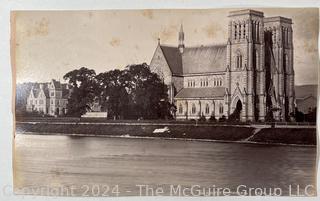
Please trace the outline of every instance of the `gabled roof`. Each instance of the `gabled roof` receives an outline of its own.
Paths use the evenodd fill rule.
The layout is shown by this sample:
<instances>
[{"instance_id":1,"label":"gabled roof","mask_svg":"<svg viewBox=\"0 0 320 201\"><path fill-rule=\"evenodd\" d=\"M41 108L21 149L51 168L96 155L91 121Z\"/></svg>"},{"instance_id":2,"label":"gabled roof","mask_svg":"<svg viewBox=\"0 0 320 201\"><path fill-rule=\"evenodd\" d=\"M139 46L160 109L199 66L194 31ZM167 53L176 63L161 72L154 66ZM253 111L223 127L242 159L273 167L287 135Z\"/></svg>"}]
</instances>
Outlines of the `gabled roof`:
<instances>
[{"instance_id":1,"label":"gabled roof","mask_svg":"<svg viewBox=\"0 0 320 201\"><path fill-rule=\"evenodd\" d=\"M212 88L184 88L180 91L178 93L175 97L176 98L217 98L221 97L220 98L224 97L225 93L225 87L216 87Z\"/></svg>"},{"instance_id":2,"label":"gabled roof","mask_svg":"<svg viewBox=\"0 0 320 201\"><path fill-rule=\"evenodd\" d=\"M210 46L205 46L195 47L185 48L182 57L183 74L208 73L221 71L225 71L226 65L225 67L226 57L226 45L214 45Z\"/></svg>"},{"instance_id":3,"label":"gabled roof","mask_svg":"<svg viewBox=\"0 0 320 201\"><path fill-rule=\"evenodd\" d=\"M47 83L32 83L32 86L31 91L36 99L38 97L41 90L40 89L40 85L44 86L43 87L43 90L46 97L49 97L49 91Z\"/></svg>"},{"instance_id":4,"label":"gabled roof","mask_svg":"<svg viewBox=\"0 0 320 201\"><path fill-rule=\"evenodd\" d=\"M39 98L38 97L41 91L40 86L38 83L37 86L36 84L32 90L33 93L35 98ZM46 98L49 98L49 92L48 85L46 84L42 84L43 88L43 91Z\"/></svg>"},{"instance_id":5,"label":"gabled roof","mask_svg":"<svg viewBox=\"0 0 320 201\"><path fill-rule=\"evenodd\" d=\"M31 91L34 95L35 98L38 98L39 95L41 90L40 87L40 85L42 85L45 97L48 98L49 98L49 84L52 83L54 84L56 88L54 89L57 90L62 91L62 98L64 98L68 99L70 94L69 91L70 91L72 87L68 84L63 84L58 81L57 81L53 79L50 83L34 83L32 88Z\"/></svg>"},{"instance_id":6,"label":"gabled roof","mask_svg":"<svg viewBox=\"0 0 320 201\"><path fill-rule=\"evenodd\" d=\"M51 79L53 80L51 81L53 84L56 90L57 89L61 89L61 85L60 81L56 81L55 79Z\"/></svg>"},{"instance_id":7,"label":"gabled roof","mask_svg":"<svg viewBox=\"0 0 320 201\"><path fill-rule=\"evenodd\" d=\"M33 89L35 88L31 89L32 92L34 97L37 98L40 92L40 89Z\"/></svg>"},{"instance_id":8,"label":"gabled roof","mask_svg":"<svg viewBox=\"0 0 320 201\"><path fill-rule=\"evenodd\" d=\"M296 99L296 103L299 104L299 103L304 102L309 99L312 99L316 101L318 99L312 95L308 95L310 96L306 96L302 98L298 98Z\"/></svg>"},{"instance_id":9,"label":"gabled roof","mask_svg":"<svg viewBox=\"0 0 320 201\"><path fill-rule=\"evenodd\" d=\"M172 72L172 74L176 75L189 74L206 73L219 72L225 71L226 53L227 46L225 44L221 45L214 45L206 46L190 47L184 48L182 55L177 47L162 45L160 47Z\"/></svg>"},{"instance_id":10,"label":"gabled roof","mask_svg":"<svg viewBox=\"0 0 320 201\"><path fill-rule=\"evenodd\" d=\"M180 52L178 48L176 47L170 46L160 45L160 47L169 66L171 70L172 74L178 75L182 75L183 72L182 67L182 60Z\"/></svg>"},{"instance_id":11,"label":"gabled roof","mask_svg":"<svg viewBox=\"0 0 320 201\"><path fill-rule=\"evenodd\" d=\"M296 99L304 99L310 96L317 97L317 95L318 85L298 85L300 86L295 86L295 95Z\"/></svg>"}]
</instances>

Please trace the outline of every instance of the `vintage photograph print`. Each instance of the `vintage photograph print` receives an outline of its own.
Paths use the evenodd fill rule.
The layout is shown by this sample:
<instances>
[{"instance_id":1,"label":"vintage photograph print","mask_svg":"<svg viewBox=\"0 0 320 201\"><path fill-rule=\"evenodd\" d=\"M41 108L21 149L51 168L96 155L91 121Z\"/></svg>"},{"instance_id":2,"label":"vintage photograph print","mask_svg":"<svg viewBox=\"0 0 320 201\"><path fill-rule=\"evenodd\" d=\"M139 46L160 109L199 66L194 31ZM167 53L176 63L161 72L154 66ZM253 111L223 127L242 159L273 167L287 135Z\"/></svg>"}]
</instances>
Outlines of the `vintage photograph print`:
<instances>
[{"instance_id":1,"label":"vintage photograph print","mask_svg":"<svg viewBox=\"0 0 320 201\"><path fill-rule=\"evenodd\" d=\"M70 196L97 196L101 197L136 196L316 196L317 154L316 116L318 84L318 48L319 8L228 8L223 9L113 10L71 11L11 11L11 50L15 87L15 126L13 156L14 193L21 195Z\"/></svg>"}]
</instances>

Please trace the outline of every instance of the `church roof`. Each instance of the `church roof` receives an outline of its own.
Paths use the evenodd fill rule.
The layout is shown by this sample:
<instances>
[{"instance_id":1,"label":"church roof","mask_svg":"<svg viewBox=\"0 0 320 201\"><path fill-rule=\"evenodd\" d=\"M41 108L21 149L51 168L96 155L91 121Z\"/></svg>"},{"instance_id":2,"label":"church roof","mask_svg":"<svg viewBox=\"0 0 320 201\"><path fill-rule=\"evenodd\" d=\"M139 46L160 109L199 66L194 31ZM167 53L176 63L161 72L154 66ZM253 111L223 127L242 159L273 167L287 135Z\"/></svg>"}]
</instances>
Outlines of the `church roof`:
<instances>
[{"instance_id":1,"label":"church roof","mask_svg":"<svg viewBox=\"0 0 320 201\"><path fill-rule=\"evenodd\" d=\"M184 88L178 92L178 94L174 97L177 98L212 98L223 97L225 93L225 87L216 87L212 88Z\"/></svg>"},{"instance_id":2,"label":"church roof","mask_svg":"<svg viewBox=\"0 0 320 201\"><path fill-rule=\"evenodd\" d=\"M208 73L221 71L225 71L226 53L226 45L214 45L210 46L205 46L195 47L185 48L182 57L183 73L185 74Z\"/></svg>"},{"instance_id":3,"label":"church roof","mask_svg":"<svg viewBox=\"0 0 320 201\"><path fill-rule=\"evenodd\" d=\"M179 75L183 74L182 65L182 60L181 55L178 48L177 47L169 46L160 45L162 52L163 50L164 57L165 57L168 64L173 74L178 75Z\"/></svg>"},{"instance_id":4,"label":"church roof","mask_svg":"<svg viewBox=\"0 0 320 201\"><path fill-rule=\"evenodd\" d=\"M170 46L160 45L167 62L171 70L174 75L190 74L205 73L220 72L225 70L226 54L226 45L212 45L206 46L190 47L184 48L184 52L181 54L178 47L174 47Z\"/></svg>"}]
</instances>

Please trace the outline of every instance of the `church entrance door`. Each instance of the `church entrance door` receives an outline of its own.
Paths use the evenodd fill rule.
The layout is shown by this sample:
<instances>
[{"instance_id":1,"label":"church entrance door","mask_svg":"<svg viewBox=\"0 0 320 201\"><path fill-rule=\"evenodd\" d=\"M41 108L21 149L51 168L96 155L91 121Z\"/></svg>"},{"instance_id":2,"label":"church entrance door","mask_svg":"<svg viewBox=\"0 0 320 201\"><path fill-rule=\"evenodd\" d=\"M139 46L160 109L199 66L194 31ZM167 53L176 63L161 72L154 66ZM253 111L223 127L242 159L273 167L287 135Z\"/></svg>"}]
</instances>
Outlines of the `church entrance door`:
<instances>
[{"instance_id":1,"label":"church entrance door","mask_svg":"<svg viewBox=\"0 0 320 201\"><path fill-rule=\"evenodd\" d=\"M236 108L234 112L236 120L239 121L240 121L240 119L242 108L242 102L239 100L238 99L236 106Z\"/></svg>"}]
</instances>

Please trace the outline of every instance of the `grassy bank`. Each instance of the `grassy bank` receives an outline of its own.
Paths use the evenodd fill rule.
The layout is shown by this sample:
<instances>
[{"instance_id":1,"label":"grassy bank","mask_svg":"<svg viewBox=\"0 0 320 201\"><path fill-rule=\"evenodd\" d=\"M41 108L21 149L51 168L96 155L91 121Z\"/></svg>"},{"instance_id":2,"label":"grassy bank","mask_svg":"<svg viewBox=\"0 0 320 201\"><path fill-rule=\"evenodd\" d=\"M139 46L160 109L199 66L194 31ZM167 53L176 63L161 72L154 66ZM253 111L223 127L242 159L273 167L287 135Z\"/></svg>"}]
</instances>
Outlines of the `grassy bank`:
<instances>
[{"instance_id":1,"label":"grassy bank","mask_svg":"<svg viewBox=\"0 0 320 201\"><path fill-rule=\"evenodd\" d=\"M242 141L250 137L249 141L263 143L301 144L316 145L316 128L264 128L255 133L256 129L254 127L236 126L224 126L218 125L214 126L206 125L172 125L168 124L169 132L159 133L152 133L156 129L162 128L165 126L153 125L133 125L91 124L63 124L57 123L53 124L42 122L44 123L17 123L16 128L17 132L22 133L28 132L53 134L57 133L68 134L82 134L108 136L122 136L153 137L179 138L192 139L222 140L225 141Z\"/></svg>"},{"instance_id":2,"label":"grassy bank","mask_svg":"<svg viewBox=\"0 0 320 201\"><path fill-rule=\"evenodd\" d=\"M250 139L250 140L255 142L274 143L295 144L303 144L316 145L317 140L316 133L316 129L314 128L264 128Z\"/></svg>"},{"instance_id":3,"label":"grassy bank","mask_svg":"<svg viewBox=\"0 0 320 201\"><path fill-rule=\"evenodd\" d=\"M153 133L154 129L163 128L163 126L151 125L96 125L84 124L70 125L58 124L38 123L34 124L18 123L16 128L17 132L21 132L54 133L77 134L107 135L124 135L144 137L166 137L179 138L202 139L225 140L236 141L250 136L255 128L243 127L237 127L229 126L231 127L221 126L212 126L178 125L168 125L170 132L158 133L157 134Z\"/></svg>"}]
</instances>

